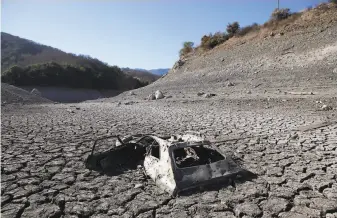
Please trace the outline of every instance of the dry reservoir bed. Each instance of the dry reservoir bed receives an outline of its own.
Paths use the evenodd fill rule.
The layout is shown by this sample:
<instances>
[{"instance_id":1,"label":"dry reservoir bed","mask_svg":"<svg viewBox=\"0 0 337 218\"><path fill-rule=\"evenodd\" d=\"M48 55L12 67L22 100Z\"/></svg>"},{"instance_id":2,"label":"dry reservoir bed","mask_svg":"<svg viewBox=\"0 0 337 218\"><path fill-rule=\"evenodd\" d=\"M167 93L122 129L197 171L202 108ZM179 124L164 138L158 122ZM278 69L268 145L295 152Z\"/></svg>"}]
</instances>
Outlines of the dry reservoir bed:
<instances>
[{"instance_id":1,"label":"dry reservoir bed","mask_svg":"<svg viewBox=\"0 0 337 218\"><path fill-rule=\"evenodd\" d=\"M320 112L295 106L271 108L256 107L246 108L220 101L178 102L163 100L153 102L141 101L130 104L101 102L74 104L70 105L58 104L17 106L9 105L2 108L1 201L1 217L337 217L337 125L334 121L333 111ZM115 134L126 135L139 133L182 134L188 130L199 131L212 140L229 140L217 144L220 150L235 157L248 170L256 174L257 178L244 181L236 180L216 189L200 190L183 194L174 199L161 190L149 179L144 174L142 169L132 170L117 176L109 176L85 169L84 161L90 152L93 140L102 136ZM105 150L110 145L105 144Z\"/></svg>"}]
</instances>

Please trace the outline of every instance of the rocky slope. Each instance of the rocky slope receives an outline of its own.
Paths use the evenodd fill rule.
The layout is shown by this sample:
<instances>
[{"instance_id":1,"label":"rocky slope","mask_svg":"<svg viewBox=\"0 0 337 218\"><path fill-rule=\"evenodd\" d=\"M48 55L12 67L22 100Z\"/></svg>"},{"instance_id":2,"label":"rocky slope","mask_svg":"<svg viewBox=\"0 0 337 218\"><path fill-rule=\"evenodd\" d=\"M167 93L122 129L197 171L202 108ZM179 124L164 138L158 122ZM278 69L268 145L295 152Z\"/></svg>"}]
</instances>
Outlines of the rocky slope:
<instances>
[{"instance_id":1,"label":"rocky slope","mask_svg":"<svg viewBox=\"0 0 337 218\"><path fill-rule=\"evenodd\" d=\"M245 94L249 91L256 93L263 93L265 89L279 89L283 91L299 90L306 91L329 92L330 88L336 87L337 81L337 8L332 5L330 9L316 9L303 13L296 21L284 24L275 28L267 27L256 33L252 33L245 36L233 38L212 50L203 54L194 54L182 60L184 64L180 66L176 63L166 76L148 87L142 89L148 94L157 88L177 94L176 90L195 93L201 91L212 91L218 93L226 92L226 95L234 96Z\"/></svg>"}]
</instances>

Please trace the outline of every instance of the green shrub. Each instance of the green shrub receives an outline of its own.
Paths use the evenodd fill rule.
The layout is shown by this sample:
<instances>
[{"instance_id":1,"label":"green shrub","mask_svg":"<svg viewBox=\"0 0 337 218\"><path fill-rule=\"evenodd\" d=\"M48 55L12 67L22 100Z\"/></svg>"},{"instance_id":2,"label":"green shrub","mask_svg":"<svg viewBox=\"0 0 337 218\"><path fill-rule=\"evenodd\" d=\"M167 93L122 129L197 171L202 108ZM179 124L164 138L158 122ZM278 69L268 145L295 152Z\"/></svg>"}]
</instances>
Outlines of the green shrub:
<instances>
[{"instance_id":1,"label":"green shrub","mask_svg":"<svg viewBox=\"0 0 337 218\"><path fill-rule=\"evenodd\" d=\"M237 22L232 22L234 23L229 23L227 26L226 30L229 36L231 37L233 36L239 31L240 27L239 23Z\"/></svg>"},{"instance_id":2,"label":"green shrub","mask_svg":"<svg viewBox=\"0 0 337 218\"><path fill-rule=\"evenodd\" d=\"M193 49L194 43L189 41L183 43L183 47L180 51L179 53L180 57L181 57L193 51Z\"/></svg>"},{"instance_id":3,"label":"green shrub","mask_svg":"<svg viewBox=\"0 0 337 218\"><path fill-rule=\"evenodd\" d=\"M249 33L250 32L259 30L260 27L259 26L257 23L253 23L252 25L249 25L245 27L241 28L240 29L237 33L237 35L242 36L243 36Z\"/></svg>"},{"instance_id":4,"label":"green shrub","mask_svg":"<svg viewBox=\"0 0 337 218\"><path fill-rule=\"evenodd\" d=\"M285 8L281 9L276 9L272 12L271 19L271 20L275 20L277 21L281 20L286 19L291 15L290 9L288 8Z\"/></svg>"},{"instance_id":5,"label":"green shrub","mask_svg":"<svg viewBox=\"0 0 337 218\"><path fill-rule=\"evenodd\" d=\"M201 40L201 46L202 48L208 50L206 49L211 49L223 43L229 39L229 36L227 34L219 32L218 32L214 34L204 35Z\"/></svg>"}]
</instances>

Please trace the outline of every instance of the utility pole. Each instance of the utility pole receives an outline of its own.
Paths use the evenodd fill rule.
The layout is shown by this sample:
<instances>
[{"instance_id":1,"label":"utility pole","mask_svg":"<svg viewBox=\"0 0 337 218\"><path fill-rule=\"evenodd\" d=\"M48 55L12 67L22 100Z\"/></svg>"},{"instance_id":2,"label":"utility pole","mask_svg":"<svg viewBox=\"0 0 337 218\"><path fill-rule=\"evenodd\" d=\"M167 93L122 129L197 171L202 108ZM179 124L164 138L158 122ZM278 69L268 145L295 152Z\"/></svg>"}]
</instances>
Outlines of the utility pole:
<instances>
[{"instance_id":1,"label":"utility pole","mask_svg":"<svg viewBox=\"0 0 337 218\"><path fill-rule=\"evenodd\" d=\"M280 8L280 0L278 0L278 11Z\"/></svg>"}]
</instances>

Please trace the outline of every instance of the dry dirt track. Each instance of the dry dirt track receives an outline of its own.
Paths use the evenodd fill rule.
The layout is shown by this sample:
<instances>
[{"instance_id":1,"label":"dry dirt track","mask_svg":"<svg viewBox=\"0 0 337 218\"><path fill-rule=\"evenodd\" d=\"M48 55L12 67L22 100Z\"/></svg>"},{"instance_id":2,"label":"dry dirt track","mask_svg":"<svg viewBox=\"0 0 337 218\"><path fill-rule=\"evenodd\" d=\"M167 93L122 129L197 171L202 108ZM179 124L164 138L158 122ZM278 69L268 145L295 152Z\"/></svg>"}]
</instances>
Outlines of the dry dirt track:
<instances>
[{"instance_id":1,"label":"dry dirt track","mask_svg":"<svg viewBox=\"0 0 337 218\"><path fill-rule=\"evenodd\" d=\"M138 99L131 103L127 101L100 101L69 105L59 104L17 106L9 105L2 108L2 140L1 217L234 217L337 217L337 123L332 123L324 127L304 131L297 128L329 120L336 121L335 111L318 111L308 104L316 99L298 100L295 105L289 101L273 105L266 108L258 103L232 102L215 98L191 100L173 98L150 102ZM188 193L175 199L162 192L149 180L145 177L141 170L131 171L122 175L111 177L86 170L83 161L90 151L92 142L88 141L108 134L121 134L146 133L171 134L182 133L187 130L195 130L204 133L211 139L220 139L236 137L239 139L219 144L220 148L240 158L244 167L258 176L250 181L236 181L217 189Z\"/></svg>"}]
</instances>

